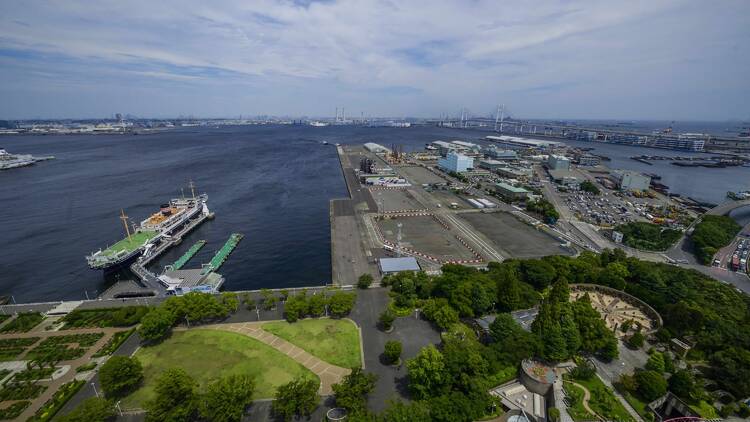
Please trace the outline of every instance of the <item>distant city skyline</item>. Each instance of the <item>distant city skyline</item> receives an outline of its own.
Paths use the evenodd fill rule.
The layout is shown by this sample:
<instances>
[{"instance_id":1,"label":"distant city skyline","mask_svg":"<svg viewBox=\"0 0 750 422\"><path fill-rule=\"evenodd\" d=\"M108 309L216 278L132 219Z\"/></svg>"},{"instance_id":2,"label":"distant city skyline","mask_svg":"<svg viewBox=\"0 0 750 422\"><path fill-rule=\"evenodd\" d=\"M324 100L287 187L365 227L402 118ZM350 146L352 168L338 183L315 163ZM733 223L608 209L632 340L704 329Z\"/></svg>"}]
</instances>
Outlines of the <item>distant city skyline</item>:
<instances>
[{"instance_id":1,"label":"distant city skyline","mask_svg":"<svg viewBox=\"0 0 750 422\"><path fill-rule=\"evenodd\" d=\"M0 4L0 119L104 118L119 113L154 118L174 118L180 115L201 118L234 118L238 116L333 116L335 107L346 107L348 116L429 117L458 116L464 108L471 115L491 115L501 103L516 117L569 120L580 119L710 121L750 120L750 2L739 0L706 3L694 0L636 1L618 3L587 1L430 2L420 6L412 2L366 1L200 1L62 2L8 0Z\"/></svg>"}]
</instances>

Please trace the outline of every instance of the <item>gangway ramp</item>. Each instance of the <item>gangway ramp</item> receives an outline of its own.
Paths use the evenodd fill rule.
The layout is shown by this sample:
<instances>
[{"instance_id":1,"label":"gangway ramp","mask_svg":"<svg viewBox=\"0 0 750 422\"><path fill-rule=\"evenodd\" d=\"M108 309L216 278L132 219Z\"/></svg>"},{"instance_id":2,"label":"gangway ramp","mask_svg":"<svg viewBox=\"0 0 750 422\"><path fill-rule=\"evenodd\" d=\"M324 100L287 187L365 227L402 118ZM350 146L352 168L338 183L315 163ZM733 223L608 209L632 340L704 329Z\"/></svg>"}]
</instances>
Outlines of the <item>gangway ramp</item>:
<instances>
[{"instance_id":1,"label":"gangway ramp","mask_svg":"<svg viewBox=\"0 0 750 422\"><path fill-rule=\"evenodd\" d=\"M218 252L214 256L209 263L203 269L202 274L206 274L209 272L217 271L223 264L231 253L237 246L244 236L244 235L237 233L233 233Z\"/></svg>"},{"instance_id":2,"label":"gangway ramp","mask_svg":"<svg viewBox=\"0 0 750 422\"><path fill-rule=\"evenodd\" d=\"M178 270L185 266L187 263L207 242L204 240L200 240L194 244L176 261L174 263L172 266L174 270Z\"/></svg>"}]
</instances>

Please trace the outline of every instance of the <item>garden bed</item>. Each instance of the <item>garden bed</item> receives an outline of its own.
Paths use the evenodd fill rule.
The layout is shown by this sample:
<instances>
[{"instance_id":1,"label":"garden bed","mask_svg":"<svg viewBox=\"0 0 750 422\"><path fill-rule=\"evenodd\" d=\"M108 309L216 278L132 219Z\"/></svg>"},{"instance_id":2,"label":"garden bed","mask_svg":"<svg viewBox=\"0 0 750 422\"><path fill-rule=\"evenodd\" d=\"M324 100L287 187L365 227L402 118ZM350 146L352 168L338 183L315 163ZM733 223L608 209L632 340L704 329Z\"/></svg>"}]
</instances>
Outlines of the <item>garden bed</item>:
<instances>
[{"instance_id":1,"label":"garden bed","mask_svg":"<svg viewBox=\"0 0 750 422\"><path fill-rule=\"evenodd\" d=\"M28 313L19 313L17 317L8 323L0 329L0 333L19 333L28 332L44 320L42 314L34 312Z\"/></svg>"},{"instance_id":2,"label":"garden bed","mask_svg":"<svg viewBox=\"0 0 750 422\"><path fill-rule=\"evenodd\" d=\"M115 333L101 349L95 353L92 357L100 357L110 355L116 351L135 331L135 329L129 329L131 330L122 331Z\"/></svg>"},{"instance_id":3,"label":"garden bed","mask_svg":"<svg viewBox=\"0 0 750 422\"><path fill-rule=\"evenodd\" d=\"M75 310L66 315L60 322L64 322L63 330L81 328L123 327L132 326L140 322L141 318L148 312L149 308L145 306L127 306L129 307L100 309Z\"/></svg>"},{"instance_id":4,"label":"garden bed","mask_svg":"<svg viewBox=\"0 0 750 422\"><path fill-rule=\"evenodd\" d=\"M75 395L86 382L81 380L76 380L62 385L54 394L52 398L45 403L27 422L45 422L51 420L55 415L65 404L69 399Z\"/></svg>"}]
</instances>

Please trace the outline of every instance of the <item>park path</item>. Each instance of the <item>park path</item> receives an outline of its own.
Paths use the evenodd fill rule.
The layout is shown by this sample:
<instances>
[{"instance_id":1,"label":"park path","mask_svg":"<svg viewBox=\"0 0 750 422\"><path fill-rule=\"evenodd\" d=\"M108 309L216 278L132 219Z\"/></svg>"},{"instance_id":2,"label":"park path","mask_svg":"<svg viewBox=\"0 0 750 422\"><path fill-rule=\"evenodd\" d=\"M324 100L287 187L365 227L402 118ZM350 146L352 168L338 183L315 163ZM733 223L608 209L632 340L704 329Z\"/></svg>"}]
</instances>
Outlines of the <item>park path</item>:
<instances>
[{"instance_id":1,"label":"park path","mask_svg":"<svg viewBox=\"0 0 750 422\"><path fill-rule=\"evenodd\" d=\"M593 411L589 405L589 401L591 397L590 391L587 388L580 384L572 381L566 381L579 388L584 392L584 396L582 402L583 405L587 412L596 417L600 420L597 413Z\"/></svg>"},{"instance_id":2,"label":"park path","mask_svg":"<svg viewBox=\"0 0 750 422\"><path fill-rule=\"evenodd\" d=\"M297 346L269 332L263 330L261 326L268 321L261 321L259 322L229 323L200 326L200 329L212 329L232 332L244 335L260 341L272 347L288 356L302 365L314 373L320 378L321 384L319 390L319 394L325 396L333 394L332 385L341 382L344 376L348 375L351 371L350 369L337 366L323 361Z\"/></svg>"}]
</instances>

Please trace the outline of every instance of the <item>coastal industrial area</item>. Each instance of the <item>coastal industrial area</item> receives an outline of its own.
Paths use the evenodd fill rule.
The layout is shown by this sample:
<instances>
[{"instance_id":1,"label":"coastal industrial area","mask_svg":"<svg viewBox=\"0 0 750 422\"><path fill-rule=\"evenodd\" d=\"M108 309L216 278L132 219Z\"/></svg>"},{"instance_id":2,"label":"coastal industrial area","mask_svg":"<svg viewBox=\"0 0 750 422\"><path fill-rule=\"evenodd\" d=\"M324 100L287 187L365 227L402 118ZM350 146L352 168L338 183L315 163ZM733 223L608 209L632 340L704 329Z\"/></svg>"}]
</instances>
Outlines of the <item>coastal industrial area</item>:
<instances>
[{"instance_id":1,"label":"coastal industrial area","mask_svg":"<svg viewBox=\"0 0 750 422\"><path fill-rule=\"evenodd\" d=\"M141 420L182 406L156 389L180 376L207 389L220 373L235 374L232 382L249 382L237 398L242 420L274 420L308 416L322 420L357 420L365 413L384 421L480 420L528 422L606 420L648 421L680 418L706 420L743 417L747 400L737 383L747 372L728 373L714 355L705 370L689 369L703 360L712 335L729 336L724 328L710 335L707 323L697 328L684 324L684 313L706 301L723 300L728 312L740 312L750 292L747 261L750 244L750 226L738 227L726 214L750 204L749 192L728 192L725 203L711 204L670 192L658 175L608 167L608 157L558 139L495 132L468 139L439 139L405 152L400 144L322 142L317 148L335 148L348 195L329 201L331 282L307 287L225 291L225 277L218 273L245 235L233 232L206 264L194 263L208 242L190 234L207 221L222 216L193 183L136 225L123 209L111 217L122 224L123 238L80 258L92 271L128 273L96 297L83 300L20 304L10 297L0 308L1 377L0 418L26 420L89 416L95 404L104 408L108 419ZM679 309L649 277L683 291L711 289L712 294L695 298L686 292ZM475 362L479 367L445 366L432 382L419 377L434 361ZM436 413L440 400L465 401L471 410ZM693 385L689 395L671 384L659 388L664 377L687 378ZM185 400L213 407L201 393ZM170 250L179 251L179 258L166 263L161 258ZM713 230L726 230L726 237L714 243ZM567 337L551 343L565 325ZM112 375L123 364L130 372ZM128 386L113 387L113 377ZM729 319L724 313L709 318Z\"/></svg>"}]
</instances>

